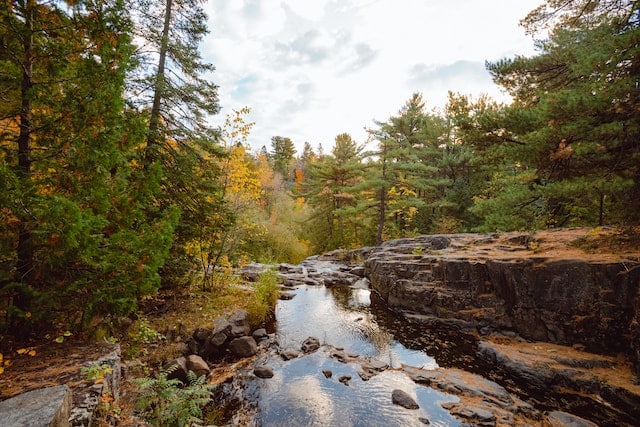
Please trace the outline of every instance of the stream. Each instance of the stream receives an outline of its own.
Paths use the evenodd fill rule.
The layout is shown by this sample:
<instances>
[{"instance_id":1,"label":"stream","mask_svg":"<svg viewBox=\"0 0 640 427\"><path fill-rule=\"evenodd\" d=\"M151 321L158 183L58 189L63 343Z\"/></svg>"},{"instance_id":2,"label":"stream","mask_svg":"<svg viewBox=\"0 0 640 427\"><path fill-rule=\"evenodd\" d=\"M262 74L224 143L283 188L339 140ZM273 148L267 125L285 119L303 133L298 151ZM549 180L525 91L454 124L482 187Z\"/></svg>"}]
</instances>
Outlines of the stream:
<instances>
[{"instance_id":1,"label":"stream","mask_svg":"<svg viewBox=\"0 0 640 427\"><path fill-rule=\"evenodd\" d=\"M501 362L482 356L490 344L480 340L476 331L454 321L445 323L435 317L393 313L375 292L371 291L363 270L335 261L307 260L298 266L279 265L283 288L282 299L277 302L274 322L267 326L268 337L260 342L258 356L221 388L219 402L225 401L224 412L231 425L272 426L398 426L539 425L546 422L555 425L603 426L638 425L634 391L600 384L598 377L581 377L581 367L605 366L602 357L585 353L578 361L565 357L545 356L553 350L522 345L523 362L504 358ZM535 360L562 362L559 368L536 365L531 369L527 363L532 357L543 357ZM410 399L404 406L397 401L398 393ZM261 266L257 265L246 274L259 274ZM562 385L577 386L577 392ZM593 394L579 392L582 387ZM614 402L615 406L600 397Z\"/></svg>"},{"instance_id":2,"label":"stream","mask_svg":"<svg viewBox=\"0 0 640 427\"><path fill-rule=\"evenodd\" d=\"M402 328L407 322L386 311L383 305L376 302L376 296L364 285L332 287L301 285L287 291L295 296L290 300L279 300L276 307L275 339L280 349L300 349L300 344L309 337L317 337L321 345L318 351L285 361L279 354L271 353L260 362L273 368L274 377L266 379L248 377L244 392L245 396L257 405L257 426L419 426L427 424L437 426L456 426L462 424L440 405L445 402L457 402L459 398L416 383L400 369L403 365L426 369L438 368L438 358L425 349L436 346L444 350L442 355L448 365L446 336L428 338L414 327ZM361 360L372 360L385 363L390 368L368 379L359 377L358 364L342 363L331 356L330 351L335 348ZM394 389L404 390L419 404L419 410L409 410L392 403L391 394ZM330 378L322 373L331 371Z\"/></svg>"}]
</instances>

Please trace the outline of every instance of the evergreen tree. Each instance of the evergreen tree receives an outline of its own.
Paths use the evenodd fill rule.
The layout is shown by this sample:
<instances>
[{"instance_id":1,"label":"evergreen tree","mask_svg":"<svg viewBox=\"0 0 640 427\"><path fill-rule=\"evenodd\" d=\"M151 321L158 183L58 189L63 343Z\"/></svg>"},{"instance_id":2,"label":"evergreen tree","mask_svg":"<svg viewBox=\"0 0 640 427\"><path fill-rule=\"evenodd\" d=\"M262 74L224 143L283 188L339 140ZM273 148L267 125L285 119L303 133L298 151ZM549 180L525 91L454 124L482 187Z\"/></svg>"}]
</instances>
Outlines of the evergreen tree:
<instances>
[{"instance_id":1,"label":"evergreen tree","mask_svg":"<svg viewBox=\"0 0 640 427\"><path fill-rule=\"evenodd\" d=\"M187 249L191 241L199 236L201 224L211 217L221 218L221 226L232 220L224 206L222 190L217 186L219 171L217 160L222 154L218 141L219 134L207 124L207 117L219 111L217 86L205 77L215 68L202 60L199 51L199 44L207 33L206 19L201 0L139 0L136 4L138 8L136 15L137 36L146 41L138 54L140 66L131 76L129 91L135 104L149 112L148 123L143 161L146 168L158 168L162 177L162 191L148 211L149 219L163 214L176 207L180 207L181 217L176 230L171 256L162 272L165 285L174 286L188 280L188 273L195 267Z\"/></svg>"},{"instance_id":2,"label":"evergreen tree","mask_svg":"<svg viewBox=\"0 0 640 427\"><path fill-rule=\"evenodd\" d=\"M291 139L287 137L275 136L271 138L271 144L272 150L269 157L271 161L273 169L277 172L281 174L284 180L287 181L291 178L291 163L296 152L295 147Z\"/></svg>"},{"instance_id":3,"label":"evergreen tree","mask_svg":"<svg viewBox=\"0 0 640 427\"><path fill-rule=\"evenodd\" d=\"M363 180L363 173L362 156L363 146L358 146L348 133L336 135L334 147L330 155L308 165L308 175L302 186L302 195L313 210L312 214L308 221L311 230L309 234L314 248L319 251L324 251L342 247L354 247L362 245L364 236L363 218L359 209L361 205L359 201L359 186Z\"/></svg>"},{"instance_id":4,"label":"evergreen tree","mask_svg":"<svg viewBox=\"0 0 640 427\"><path fill-rule=\"evenodd\" d=\"M505 116L505 129L512 129L514 116L528 117L529 129L519 132L521 142L516 146L521 171L515 181L504 190L511 194L510 203L530 208L531 215L536 217L534 224L550 226L620 224L638 221L639 170L639 151L637 142L640 130L637 113L640 98L637 89L640 76L638 11L637 2L598 1L594 2L575 0L566 2L554 14L547 11L558 3L552 0L530 15L525 22L530 31L539 29L541 24L551 23L552 29L548 39L539 43L540 54L531 58L517 57L488 65L496 81L504 86L516 99L516 103Z\"/></svg>"},{"instance_id":5,"label":"evergreen tree","mask_svg":"<svg viewBox=\"0 0 640 427\"><path fill-rule=\"evenodd\" d=\"M87 323L93 315L104 313L128 314L134 309L138 298L153 293L158 287L157 270L163 261L170 243L171 223L162 218L150 225L140 217L141 207L153 192L153 174L145 182L137 181L132 149L140 144L135 121L125 113L123 93L125 75L131 66L131 28L124 2L114 0L86 0L63 8L54 3L25 0L12 3L0 11L1 69L2 86L9 101L3 108L2 167L3 186L10 196L2 198L1 211L7 222L2 229L3 238L13 243L3 247L2 260L15 260L14 268L2 265L3 293L9 294L11 303L7 310L11 326L23 330L60 320L70 326Z\"/></svg>"}]
</instances>

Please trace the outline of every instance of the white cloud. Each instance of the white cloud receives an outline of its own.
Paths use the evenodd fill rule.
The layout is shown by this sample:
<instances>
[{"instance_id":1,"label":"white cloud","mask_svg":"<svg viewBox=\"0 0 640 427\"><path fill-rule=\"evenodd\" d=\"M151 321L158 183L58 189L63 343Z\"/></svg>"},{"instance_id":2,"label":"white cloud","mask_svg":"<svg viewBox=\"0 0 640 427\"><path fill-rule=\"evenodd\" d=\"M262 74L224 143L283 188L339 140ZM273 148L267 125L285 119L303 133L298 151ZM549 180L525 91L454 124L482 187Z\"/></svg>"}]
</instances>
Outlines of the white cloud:
<instances>
[{"instance_id":1,"label":"white cloud","mask_svg":"<svg viewBox=\"0 0 640 427\"><path fill-rule=\"evenodd\" d=\"M306 140L314 146L321 142L326 152L336 135L347 131L360 143L366 139L365 126L373 126L373 120L385 120L399 109L414 91L422 92L430 108L443 106L448 90L476 95L484 92L504 100L498 87L493 85L483 63L516 54L533 54L533 45L517 22L538 4L539 0L337 0L297 1L293 0L211 0L208 4L211 33L203 45L203 57L217 67L211 79L220 86L222 113L214 119L216 125L222 123L224 114L247 105L253 110L249 119L257 123L249 140L254 149L270 145L271 136L289 136L300 150Z\"/></svg>"}]
</instances>

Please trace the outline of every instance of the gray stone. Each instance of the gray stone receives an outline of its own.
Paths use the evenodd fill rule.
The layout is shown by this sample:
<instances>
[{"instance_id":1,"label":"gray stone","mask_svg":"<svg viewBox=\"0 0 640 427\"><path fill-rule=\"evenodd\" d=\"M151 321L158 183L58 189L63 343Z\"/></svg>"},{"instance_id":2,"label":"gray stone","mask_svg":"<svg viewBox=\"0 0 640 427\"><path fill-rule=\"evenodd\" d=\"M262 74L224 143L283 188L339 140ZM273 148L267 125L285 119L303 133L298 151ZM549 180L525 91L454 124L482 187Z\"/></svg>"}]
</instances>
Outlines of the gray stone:
<instances>
[{"instance_id":1,"label":"gray stone","mask_svg":"<svg viewBox=\"0 0 640 427\"><path fill-rule=\"evenodd\" d=\"M295 296L295 294L294 293L286 292L281 292L279 295L279 299L287 301L288 300L292 300Z\"/></svg>"},{"instance_id":2,"label":"gray stone","mask_svg":"<svg viewBox=\"0 0 640 427\"><path fill-rule=\"evenodd\" d=\"M267 329L261 328L256 330L252 333L253 338L258 342L267 338L268 338L268 334L266 330Z\"/></svg>"},{"instance_id":3,"label":"gray stone","mask_svg":"<svg viewBox=\"0 0 640 427\"><path fill-rule=\"evenodd\" d=\"M263 365L259 365L254 368L254 373L257 377L262 378L272 378L274 375L273 369L268 366Z\"/></svg>"},{"instance_id":4,"label":"gray stone","mask_svg":"<svg viewBox=\"0 0 640 427\"><path fill-rule=\"evenodd\" d=\"M249 357L254 356L257 352L257 344L254 338L250 336L242 336L244 337L237 338L233 340L229 343L229 349L233 355L240 358Z\"/></svg>"},{"instance_id":5,"label":"gray stone","mask_svg":"<svg viewBox=\"0 0 640 427\"><path fill-rule=\"evenodd\" d=\"M214 327L212 333L212 334L223 333L229 335L231 331L231 324L224 317L220 316L214 320Z\"/></svg>"},{"instance_id":6,"label":"gray stone","mask_svg":"<svg viewBox=\"0 0 640 427\"><path fill-rule=\"evenodd\" d=\"M187 374L188 370L187 365L187 361L186 357L178 357L168 364L168 368L171 369L167 376L168 379L177 379L185 384L188 382Z\"/></svg>"},{"instance_id":7,"label":"gray stone","mask_svg":"<svg viewBox=\"0 0 640 427\"><path fill-rule=\"evenodd\" d=\"M250 334L250 325L247 311L243 310L239 310L233 313L229 319L229 323L231 324L231 336L236 337L240 337L245 336Z\"/></svg>"},{"instance_id":8,"label":"gray stone","mask_svg":"<svg viewBox=\"0 0 640 427\"><path fill-rule=\"evenodd\" d=\"M392 393L392 402L397 405L401 406L407 409L419 409L419 405L417 403L409 394L404 391L399 389L395 389Z\"/></svg>"},{"instance_id":9,"label":"gray stone","mask_svg":"<svg viewBox=\"0 0 640 427\"><path fill-rule=\"evenodd\" d=\"M327 369L323 369L325 370L322 370L323 375L327 378L331 378L333 374L331 370Z\"/></svg>"},{"instance_id":10,"label":"gray stone","mask_svg":"<svg viewBox=\"0 0 640 427\"><path fill-rule=\"evenodd\" d=\"M314 337L310 337L303 341L303 342L301 346L301 350L306 354L314 352L319 349L320 345L319 339Z\"/></svg>"},{"instance_id":11,"label":"gray stone","mask_svg":"<svg viewBox=\"0 0 640 427\"><path fill-rule=\"evenodd\" d=\"M210 337L210 342L213 346L218 347L222 346L227 340L228 339L228 335L226 333L222 332L218 332L214 334Z\"/></svg>"},{"instance_id":12,"label":"gray stone","mask_svg":"<svg viewBox=\"0 0 640 427\"><path fill-rule=\"evenodd\" d=\"M30 391L0 402L0 414L1 424L5 426L18 427L66 427L70 426L69 419L72 402L72 397L71 390L65 385L40 389Z\"/></svg>"},{"instance_id":13,"label":"gray stone","mask_svg":"<svg viewBox=\"0 0 640 427\"><path fill-rule=\"evenodd\" d=\"M280 353L281 357L285 360L289 360L297 358L302 354L298 351L293 349L287 349Z\"/></svg>"},{"instance_id":14,"label":"gray stone","mask_svg":"<svg viewBox=\"0 0 640 427\"><path fill-rule=\"evenodd\" d=\"M552 427L597 427L597 424L594 423L574 415L565 412L557 411L553 411L548 414L548 420Z\"/></svg>"},{"instance_id":15,"label":"gray stone","mask_svg":"<svg viewBox=\"0 0 640 427\"><path fill-rule=\"evenodd\" d=\"M196 355L189 355L186 359L186 368L194 373L197 377L209 375L210 369L208 365L200 356Z\"/></svg>"},{"instance_id":16,"label":"gray stone","mask_svg":"<svg viewBox=\"0 0 640 427\"><path fill-rule=\"evenodd\" d=\"M197 328L196 328L192 336L196 340L201 343L205 343L209 338L211 336L212 332L211 330L206 328L199 327Z\"/></svg>"}]
</instances>

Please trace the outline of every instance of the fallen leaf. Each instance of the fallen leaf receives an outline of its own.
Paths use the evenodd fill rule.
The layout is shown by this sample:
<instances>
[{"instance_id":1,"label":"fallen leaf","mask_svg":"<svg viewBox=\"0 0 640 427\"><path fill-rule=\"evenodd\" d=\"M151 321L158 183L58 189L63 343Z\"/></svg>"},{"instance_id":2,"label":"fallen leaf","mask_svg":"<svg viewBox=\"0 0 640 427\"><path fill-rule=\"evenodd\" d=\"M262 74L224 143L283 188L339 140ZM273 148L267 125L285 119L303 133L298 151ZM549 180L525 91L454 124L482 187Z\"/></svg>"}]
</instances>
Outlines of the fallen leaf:
<instances>
[{"instance_id":1,"label":"fallen leaf","mask_svg":"<svg viewBox=\"0 0 640 427\"><path fill-rule=\"evenodd\" d=\"M22 348L17 350L17 353L21 355L22 354L24 354L28 352L28 349L26 348Z\"/></svg>"},{"instance_id":2,"label":"fallen leaf","mask_svg":"<svg viewBox=\"0 0 640 427\"><path fill-rule=\"evenodd\" d=\"M1 375L4 371L4 369L1 365L0 367L0 373Z\"/></svg>"},{"instance_id":3,"label":"fallen leaf","mask_svg":"<svg viewBox=\"0 0 640 427\"><path fill-rule=\"evenodd\" d=\"M65 331L63 334L63 336L68 337L72 335L73 334L69 331Z\"/></svg>"},{"instance_id":4,"label":"fallen leaf","mask_svg":"<svg viewBox=\"0 0 640 427\"><path fill-rule=\"evenodd\" d=\"M29 351L28 354L28 355L33 357L34 356L36 355L36 351L37 350L33 349Z\"/></svg>"},{"instance_id":5,"label":"fallen leaf","mask_svg":"<svg viewBox=\"0 0 640 427\"><path fill-rule=\"evenodd\" d=\"M62 343L64 341L64 337L63 336L59 336L53 340L57 343Z\"/></svg>"}]
</instances>

